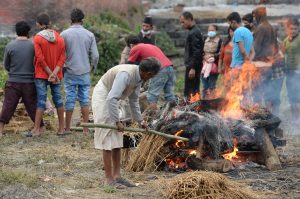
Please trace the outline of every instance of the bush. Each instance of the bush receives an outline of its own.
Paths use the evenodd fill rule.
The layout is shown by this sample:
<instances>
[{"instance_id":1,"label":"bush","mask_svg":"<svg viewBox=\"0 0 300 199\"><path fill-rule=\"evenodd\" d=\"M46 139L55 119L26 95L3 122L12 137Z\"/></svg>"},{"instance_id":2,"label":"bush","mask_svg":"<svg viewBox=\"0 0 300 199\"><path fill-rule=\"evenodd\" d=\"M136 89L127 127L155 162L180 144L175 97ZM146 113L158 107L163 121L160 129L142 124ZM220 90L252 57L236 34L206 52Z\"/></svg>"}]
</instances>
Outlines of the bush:
<instances>
[{"instance_id":1,"label":"bush","mask_svg":"<svg viewBox=\"0 0 300 199\"><path fill-rule=\"evenodd\" d=\"M0 68L0 90L3 90L4 89L5 83L8 77L7 72L3 69Z\"/></svg>"},{"instance_id":2,"label":"bush","mask_svg":"<svg viewBox=\"0 0 300 199\"><path fill-rule=\"evenodd\" d=\"M3 62L4 54L5 46L9 43L11 39L10 39L6 37L2 38L0 38L0 62L2 63Z\"/></svg>"},{"instance_id":3,"label":"bush","mask_svg":"<svg viewBox=\"0 0 300 199\"><path fill-rule=\"evenodd\" d=\"M156 34L156 44L167 56L179 54L178 53L174 43L166 32L160 32Z\"/></svg>"},{"instance_id":4,"label":"bush","mask_svg":"<svg viewBox=\"0 0 300 199\"><path fill-rule=\"evenodd\" d=\"M88 29L94 33L97 41L97 45L100 56L100 59L97 67L96 74L101 76L109 69L119 63L120 56L121 52L125 45L121 43L120 40L124 34L129 34L130 32L129 26L127 22L120 17L116 16L109 12L105 12L98 15L88 16L85 20L84 26ZM98 78L94 77L95 81Z\"/></svg>"}]
</instances>

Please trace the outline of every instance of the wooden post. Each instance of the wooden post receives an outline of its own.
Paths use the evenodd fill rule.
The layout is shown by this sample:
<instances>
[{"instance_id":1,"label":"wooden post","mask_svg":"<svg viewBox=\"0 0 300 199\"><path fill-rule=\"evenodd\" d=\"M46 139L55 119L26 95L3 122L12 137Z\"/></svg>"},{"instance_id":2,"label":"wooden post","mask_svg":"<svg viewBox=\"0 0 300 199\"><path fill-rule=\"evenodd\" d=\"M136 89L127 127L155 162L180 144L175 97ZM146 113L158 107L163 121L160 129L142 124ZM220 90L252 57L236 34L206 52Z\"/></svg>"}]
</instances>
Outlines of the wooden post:
<instances>
[{"instance_id":1,"label":"wooden post","mask_svg":"<svg viewBox=\"0 0 300 199\"><path fill-rule=\"evenodd\" d=\"M197 147L196 154L196 158L197 158L201 159L202 157L203 148L204 140L203 134L201 134L199 140L198 149Z\"/></svg>"},{"instance_id":2,"label":"wooden post","mask_svg":"<svg viewBox=\"0 0 300 199\"><path fill-rule=\"evenodd\" d=\"M281 169L281 164L278 156L276 152L269 136L267 132L264 128L258 128L260 129L256 129L255 134L256 141L258 145L263 156L264 162L266 166L269 170L276 170Z\"/></svg>"}]
</instances>

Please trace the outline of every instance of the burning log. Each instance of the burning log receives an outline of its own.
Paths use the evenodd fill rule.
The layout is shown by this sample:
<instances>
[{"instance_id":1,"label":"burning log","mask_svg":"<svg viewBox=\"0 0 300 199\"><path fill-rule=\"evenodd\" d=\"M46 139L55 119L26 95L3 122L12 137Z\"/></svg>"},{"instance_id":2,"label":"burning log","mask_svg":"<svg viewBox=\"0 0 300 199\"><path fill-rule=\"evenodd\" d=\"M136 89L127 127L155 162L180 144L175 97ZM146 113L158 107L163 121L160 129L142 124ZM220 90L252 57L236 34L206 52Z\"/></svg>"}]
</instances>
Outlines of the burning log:
<instances>
[{"instance_id":1,"label":"burning log","mask_svg":"<svg viewBox=\"0 0 300 199\"><path fill-rule=\"evenodd\" d=\"M257 144L259 145L261 153L263 154L264 160L266 167L270 170L274 170L281 169L281 165L280 161L276 152L269 136L267 132L264 128L258 128L260 129L256 129L255 137L256 137Z\"/></svg>"},{"instance_id":2,"label":"burning log","mask_svg":"<svg viewBox=\"0 0 300 199\"><path fill-rule=\"evenodd\" d=\"M204 159L200 159L193 155L189 156L188 156L186 160L186 163L188 167L194 170L204 170L220 172L226 172L230 171L233 167L231 161L225 159L211 160Z\"/></svg>"}]
</instances>

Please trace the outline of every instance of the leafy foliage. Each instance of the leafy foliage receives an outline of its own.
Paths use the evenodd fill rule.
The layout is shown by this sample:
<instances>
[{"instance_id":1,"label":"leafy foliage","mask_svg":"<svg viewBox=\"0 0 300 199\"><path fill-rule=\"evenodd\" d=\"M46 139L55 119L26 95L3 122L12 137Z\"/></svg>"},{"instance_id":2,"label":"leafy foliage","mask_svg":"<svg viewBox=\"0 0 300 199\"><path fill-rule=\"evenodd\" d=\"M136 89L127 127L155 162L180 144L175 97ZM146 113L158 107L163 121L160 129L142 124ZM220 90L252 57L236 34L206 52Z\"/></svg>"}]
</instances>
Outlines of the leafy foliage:
<instances>
[{"instance_id":1,"label":"leafy foliage","mask_svg":"<svg viewBox=\"0 0 300 199\"><path fill-rule=\"evenodd\" d=\"M120 57L121 52L124 46L121 41L122 35L131 33L127 22L120 17L116 16L109 12L105 12L98 15L88 16L85 20L84 26L95 34L97 42L97 45L100 56L100 60L97 67L96 74L101 75L105 73L109 69L114 66L118 64ZM95 76L93 79L97 79Z\"/></svg>"},{"instance_id":2,"label":"leafy foliage","mask_svg":"<svg viewBox=\"0 0 300 199\"><path fill-rule=\"evenodd\" d=\"M169 35L165 32L160 32L156 34L156 44L167 56L169 55L173 55L178 54L174 43L171 39Z\"/></svg>"},{"instance_id":3,"label":"leafy foliage","mask_svg":"<svg viewBox=\"0 0 300 199\"><path fill-rule=\"evenodd\" d=\"M4 69L0 69L0 91L2 89L3 91L5 84L5 83L8 77L7 73Z\"/></svg>"},{"instance_id":4,"label":"leafy foliage","mask_svg":"<svg viewBox=\"0 0 300 199\"><path fill-rule=\"evenodd\" d=\"M3 62L4 54L5 47L10 41L10 39L6 37L2 37L4 38L0 38L0 58L1 64Z\"/></svg>"}]
</instances>

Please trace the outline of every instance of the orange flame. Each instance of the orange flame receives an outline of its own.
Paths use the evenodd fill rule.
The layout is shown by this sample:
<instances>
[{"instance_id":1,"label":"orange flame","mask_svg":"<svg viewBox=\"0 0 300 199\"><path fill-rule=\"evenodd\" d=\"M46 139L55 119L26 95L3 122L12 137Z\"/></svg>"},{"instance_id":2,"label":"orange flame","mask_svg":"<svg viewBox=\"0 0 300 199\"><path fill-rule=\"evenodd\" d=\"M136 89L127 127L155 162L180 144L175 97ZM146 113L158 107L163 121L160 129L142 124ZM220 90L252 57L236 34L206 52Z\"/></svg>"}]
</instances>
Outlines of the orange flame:
<instances>
[{"instance_id":1,"label":"orange flame","mask_svg":"<svg viewBox=\"0 0 300 199\"><path fill-rule=\"evenodd\" d=\"M180 140L179 140L175 143L176 147L180 148L185 146L184 141ZM174 134L176 135L174 136L179 136L183 131L184 130L180 130Z\"/></svg>"},{"instance_id":2,"label":"orange flame","mask_svg":"<svg viewBox=\"0 0 300 199\"><path fill-rule=\"evenodd\" d=\"M200 95L198 92L193 95L191 93L189 101L191 103L199 101L201 98L200 99Z\"/></svg>"},{"instance_id":3,"label":"orange flame","mask_svg":"<svg viewBox=\"0 0 300 199\"><path fill-rule=\"evenodd\" d=\"M225 98L226 104L225 104L220 112L220 114L224 117L241 118L242 114L241 106L241 102L249 103L245 97L246 92L251 92L252 86L253 86L253 82L257 82L258 81L260 77L259 72L255 65L248 62L247 62L243 64L242 69L232 69L229 74L226 78L224 82L225 83L224 87L229 89L228 90L225 96ZM229 86L227 85L225 84L229 84Z\"/></svg>"},{"instance_id":4,"label":"orange flame","mask_svg":"<svg viewBox=\"0 0 300 199\"><path fill-rule=\"evenodd\" d=\"M222 155L223 157L224 158L229 160L233 160L232 159L237 157L238 148L236 147L235 146L233 152Z\"/></svg>"},{"instance_id":5,"label":"orange flame","mask_svg":"<svg viewBox=\"0 0 300 199\"><path fill-rule=\"evenodd\" d=\"M189 152L189 155L196 155L197 151L196 153L196 150L193 150Z\"/></svg>"}]
</instances>

